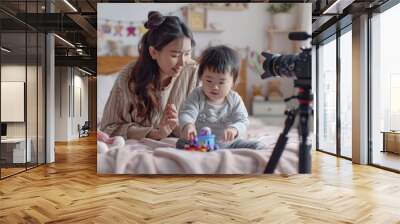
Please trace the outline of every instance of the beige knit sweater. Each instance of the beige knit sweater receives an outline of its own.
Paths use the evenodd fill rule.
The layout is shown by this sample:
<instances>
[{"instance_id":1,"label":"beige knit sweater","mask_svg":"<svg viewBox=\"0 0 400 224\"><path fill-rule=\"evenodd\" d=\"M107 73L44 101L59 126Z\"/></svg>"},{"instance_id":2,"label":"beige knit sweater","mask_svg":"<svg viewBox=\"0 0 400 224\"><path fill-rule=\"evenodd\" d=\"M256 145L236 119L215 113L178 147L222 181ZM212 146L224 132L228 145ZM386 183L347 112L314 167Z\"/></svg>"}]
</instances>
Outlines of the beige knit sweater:
<instances>
[{"instance_id":1,"label":"beige knit sweater","mask_svg":"<svg viewBox=\"0 0 400 224\"><path fill-rule=\"evenodd\" d=\"M120 73L115 82L104 109L103 115L100 126L100 129L111 136L121 136L126 139L143 139L153 128L157 128L161 119L162 113L156 113L152 116L151 121L141 125L137 122L141 121L137 114L135 103L138 99L133 96L128 87L129 77L134 64L134 62L127 65ZM180 75L171 82L171 91L163 91L166 95L161 98L168 99L167 103L174 104L178 111L182 103L193 89L199 85L199 81L197 75L197 64L189 64L184 67ZM179 129L177 126L172 133L176 136L179 136Z\"/></svg>"}]
</instances>

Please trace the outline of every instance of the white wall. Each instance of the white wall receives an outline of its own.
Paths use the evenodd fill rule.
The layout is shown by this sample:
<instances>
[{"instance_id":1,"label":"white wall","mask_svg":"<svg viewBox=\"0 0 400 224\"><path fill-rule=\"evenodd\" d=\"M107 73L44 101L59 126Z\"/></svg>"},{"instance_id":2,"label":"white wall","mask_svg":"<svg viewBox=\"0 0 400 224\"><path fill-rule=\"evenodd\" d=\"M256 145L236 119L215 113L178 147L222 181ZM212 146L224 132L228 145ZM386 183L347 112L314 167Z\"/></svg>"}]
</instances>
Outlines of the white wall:
<instances>
[{"instance_id":1,"label":"white wall","mask_svg":"<svg viewBox=\"0 0 400 224\"><path fill-rule=\"evenodd\" d=\"M270 23L269 15L266 11L268 4L264 3L249 4L248 10L236 11L208 10L208 15L207 19L208 23L218 23L223 32L219 33L204 33L194 32L193 35L196 42L195 55L199 56L202 51L210 44L226 44L236 48L244 49L248 47L253 50L263 50L266 46L266 28ZM182 14L180 10L183 6L190 5L187 3L170 3L166 4L152 3L137 3L133 4L115 3L98 3L98 21L99 27L103 24L105 19L116 21L123 21L146 22L148 11L156 10L165 15L171 13L182 18ZM112 35L99 36L98 43L100 47L107 45L107 40L112 40L118 42L122 45L132 45L136 47L140 40L140 36L120 37ZM100 55L105 52L99 51L98 54ZM101 48L105 51L107 48Z\"/></svg>"},{"instance_id":2,"label":"white wall","mask_svg":"<svg viewBox=\"0 0 400 224\"><path fill-rule=\"evenodd\" d=\"M26 69L25 65L2 65L1 68L1 80L4 81L20 81L25 82L25 77L26 73L25 69ZM32 69L32 68L28 66L28 69Z\"/></svg>"},{"instance_id":3,"label":"white wall","mask_svg":"<svg viewBox=\"0 0 400 224\"><path fill-rule=\"evenodd\" d=\"M97 3L97 10L98 28L104 23L104 19L108 19L118 21L120 20L125 21L135 21L144 23L147 19L147 15L149 11L156 10L164 14L171 12L177 12L173 14L181 17L179 9L181 7L187 5L187 3L172 3L174 4L166 3L162 4L152 3L136 3L132 4L126 3ZM104 54L103 50L107 51L106 47L108 39L114 40L118 42L122 45L133 45L136 49L138 43L140 40L140 36L126 38L117 36L103 37L102 35L98 35L98 55L102 55Z\"/></svg>"},{"instance_id":4,"label":"white wall","mask_svg":"<svg viewBox=\"0 0 400 224\"><path fill-rule=\"evenodd\" d=\"M89 97L88 99L89 93L89 89L88 84L89 80L87 76L83 77L84 76L79 76L80 80L81 78L82 97L82 114L80 122L83 124L84 122L89 120Z\"/></svg>"},{"instance_id":5,"label":"white wall","mask_svg":"<svg viewBox=\"0 0 400 224\"><path fill-rule=\"evenodd\" d=\"M56 73L55 80L56 91L55 92L55 126L56 124L55 133L55 141L67 141L78 138L78 124L83 125L88 119L88 82L87 77L82 77L83 73L76 69L69 67L56 67L55 72ZM77 102L79 101L77 89L80 90L81 98L80 96L81 103ZM82 114L79 113L79 108L75 105L78 105L81 104Z\"/></svg>"},{"instance_id":6,"label":"white wall","mask_svg":"<svg viewBox=\"0 0 400 224\"><path fill-rule=\"evenodd\" d=\"M72 127L71 133L73 137L74 138L78 137L79 133L77 128L78 124L81 126L83 125L85 121L88 121L88 80L87 76L83 77L81 72L77 74L75 73L79 70L75 70L74 81L74 83L73 83L75 91L73 92L74 96L71 97L74 99L74 106L73 110L75 110L75 113L72 113L73 117L72 122L71 128ZM79 93L76 91L80 89L80 99L79 98ZM80 114L79 107L81 107L81 112ZM81 101L80 103L79 100Z\"/></svg>"},{"instance_id":7,"label":"white wall","mask_svg":"<svg viewBox=\"0 0 400 224\"><path fill-rule=\"evenodd\" d=\"M104 108L111 91L112 87L112 85L115 81L118 75L118 73L114 73L116 74L104 75L98 75L97 78L97 123L99 124L101 121L102 116Z\"/></svg>"},{"instance_id":8,"label":"white wall","mask_svg":"<svg viewBox=\"0 0 400 224\"><path fill-rule=\"evenodd\" d=\"M68 95L68 86L69 82L67 72L68 74L68 67L56 67L55 70L55 127L56 125L55 132L55 141L68 141L68 134L67 136L68 130L67 120L68 116L68 96L64 97L66 92Z\"/></svg>"},{"instance_id":9,"label":"white wall","mask_svg":"<svg viewBox=\"0 0 400 224\"><path fill-rule=\"evenodd\" d=\"M219 10L208 10L207 24L216 23L224 31L220 33L203 33L195 32L194 37L196 44L196 55L198 55L210 44L227 44L237 48L244 48L249 47L253 50L260 51L265 50L267 41L266 32L266 28L272 24L271 20L271 16L266 9L271 4L265 3L250 3L248 9L239 11ZM100 3L97 5L98 13L98 21L99 27L108 19L114 21L122 21L145 22L149 11L158 11L165 15L170 14L183 18L180 8L189 5L189 3L137 3L133 4L119 3ZM311 32L311 4L296 4L292 11L293 17L299 30L306 30ZM105 45L107 40L113 40L119 42L123 45L128 44L136 46L140 40L140 35L132 37L108 35L101 35L98 43L100 47ZM288 42L282 40L274 43L280 46L273 47L276 49L285 48ZM98 51L99 55L105 52Z\"/></svg>"}]
</instances>

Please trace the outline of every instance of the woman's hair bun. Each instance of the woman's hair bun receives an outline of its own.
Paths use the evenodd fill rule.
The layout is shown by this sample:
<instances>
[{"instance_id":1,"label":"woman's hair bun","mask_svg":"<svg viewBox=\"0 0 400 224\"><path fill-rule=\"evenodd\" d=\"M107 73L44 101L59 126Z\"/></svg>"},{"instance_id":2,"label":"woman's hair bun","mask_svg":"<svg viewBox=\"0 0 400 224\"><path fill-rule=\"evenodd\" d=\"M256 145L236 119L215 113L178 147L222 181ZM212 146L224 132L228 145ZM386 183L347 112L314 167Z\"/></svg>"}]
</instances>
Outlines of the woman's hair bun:
<instances>
[{"instance_id":1,"label":"woman's hair bun","mask_svg":"<svg viewBox=\"0 0 400 224\"><path fill-rule=\"evenodd\" d=\"M155 28L159 26L165 21L166 17L161 14L160 12L156 11L150 11L148 14L148 21L144 24L145 28L149 29L150 30Z\"/></svg>"}]
</instances>

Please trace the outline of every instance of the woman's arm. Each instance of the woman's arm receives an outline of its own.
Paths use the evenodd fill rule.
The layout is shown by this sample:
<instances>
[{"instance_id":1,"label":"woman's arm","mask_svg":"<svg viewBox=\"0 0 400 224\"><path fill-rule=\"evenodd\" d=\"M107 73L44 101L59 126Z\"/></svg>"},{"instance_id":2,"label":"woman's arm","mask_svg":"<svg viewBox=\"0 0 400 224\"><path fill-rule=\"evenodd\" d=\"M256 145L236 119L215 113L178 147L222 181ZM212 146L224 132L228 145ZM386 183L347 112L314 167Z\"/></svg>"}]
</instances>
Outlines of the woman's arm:
<instances>
[{"instance_id":1,"label":"woman's arm","mask_svg":"<svg viewBox=\"0 0 400 224\"><path fill-rule=\"evenodd\" d=\"M125 139L141 139L145 137L150 133L153 128L151 127L145 127L134 121L129 113L129 110L126 109L128 102L123 102L126 100L121 95L121 88L113 88L105 106L100 129L106 133L111 136L121 136Z\"/></svg>"},{"instance_id":2,"label":"woman's arm","mask_svg":"<svg viewBox=\"0 0 400 224\"><path fill-rule=\"evenodd\" d=\"M155 136L156 132L152 126L144 126L140 124L135 119L135 113L131 111L132 103L128 98L129 95L131 95L128 88L129 74L132 66L128 66L122 70L119 76L115 82L111 92L104 109L100 130L101 130L111 136L121 136L125 139L141 139L146 137L152 132L151 136Z\"/></svg>"},{"instance_id":3,"label":"woman's arm","mask_svg":"<svg viewBox=\"0 0 400 224\"><path fill-rule=\"evenodd\" d=\"M193 60L194 63L185 66L181 73L175 82L173 87L172 87L170 95L168 101L168 103L173 104L175 105L178 111L179 111L183 103L191 92L197 87L199 86L199 81L197 73L198 67ZM179 125L173 130L173 135L176 136L180 136L181 132Z\"/></svg>"},{"instance_id":4,"label":"woman's arm","mask_svg":"<svg viewBox=\"0 0 400 224\"><path fill-rule=\"evenodd\" d=\"M105 133L99 130L97 130L97 141L101 141L107 144L111 144L113 143L115 139L110 137Z\"/></svg>"}]
</instances>

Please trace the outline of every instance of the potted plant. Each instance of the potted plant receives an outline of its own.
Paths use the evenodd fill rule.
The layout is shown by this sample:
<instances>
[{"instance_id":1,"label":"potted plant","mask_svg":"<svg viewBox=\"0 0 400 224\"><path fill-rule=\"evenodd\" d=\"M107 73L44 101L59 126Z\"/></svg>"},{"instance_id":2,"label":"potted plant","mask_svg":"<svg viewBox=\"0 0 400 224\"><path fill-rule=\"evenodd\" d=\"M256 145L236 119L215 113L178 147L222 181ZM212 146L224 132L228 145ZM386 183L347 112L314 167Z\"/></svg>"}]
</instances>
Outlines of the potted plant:
<instances>
[{"instance_id":1,"label":"potted plant","mask_svg":"<svg viewBox=\"0 0 400 224\"><path fill-rule=\"evenodd\" d=\"M273 3L275 4L270 4L270 6L266 10L272 14L272 21L274 25L274 28L281 30L289 30L293 28L294 24L294 18L291 12L295 4L291 3Z\"/></svg>"}]
</instances>

